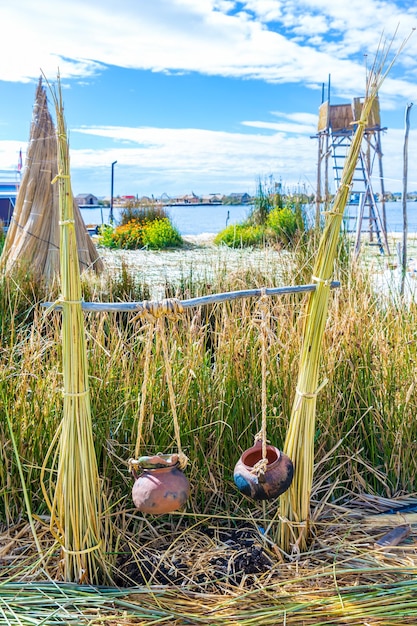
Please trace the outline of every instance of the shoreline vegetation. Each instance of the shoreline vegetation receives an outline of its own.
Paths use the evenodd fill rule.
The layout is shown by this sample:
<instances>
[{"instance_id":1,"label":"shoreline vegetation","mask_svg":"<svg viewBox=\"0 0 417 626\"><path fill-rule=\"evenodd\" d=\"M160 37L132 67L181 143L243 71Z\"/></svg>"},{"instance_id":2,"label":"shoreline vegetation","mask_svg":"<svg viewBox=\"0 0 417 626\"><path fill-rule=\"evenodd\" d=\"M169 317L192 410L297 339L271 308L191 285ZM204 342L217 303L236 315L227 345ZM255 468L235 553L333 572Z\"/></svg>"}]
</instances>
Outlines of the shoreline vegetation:
<instances>
[{"instance_id":1,"label":"shoreline vegetation","mask_svg":"<svg viewBox=\"0 0 417 626\"><path fill-rule=\"evenodd\" d=\"M265 189L263 184L260 180L257 195L244 221L227 226L217 234L214 240L214 244L225 244L230 247L240 247L269 244L279 246L292 246L306 230L305 198L303 194L288 196ZM143 204L132 200L122 210L117 224L103 225L97 228L98 244L113 249L161 249L183 246L183 240L178 230L173 223L165 207L155 202Z\"/></svg>"}]
</instances>

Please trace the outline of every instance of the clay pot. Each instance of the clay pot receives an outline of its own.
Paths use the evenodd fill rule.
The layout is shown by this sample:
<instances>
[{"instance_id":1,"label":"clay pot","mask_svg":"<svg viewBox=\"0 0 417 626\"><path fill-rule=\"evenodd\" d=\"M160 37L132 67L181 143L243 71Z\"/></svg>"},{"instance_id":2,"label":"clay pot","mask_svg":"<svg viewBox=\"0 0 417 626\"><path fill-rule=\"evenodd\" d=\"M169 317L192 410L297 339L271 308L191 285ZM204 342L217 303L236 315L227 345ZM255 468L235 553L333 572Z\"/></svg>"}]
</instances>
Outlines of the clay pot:
<instances>
[{"instance_id":1,"label":"clay pot","mask_svg":"<svg viewBox=\"0 0 417 626\"><path fill-rule=\"evenodd\" d=\"M132 498L135 506L142 512L157 515L169 513L177 510L184 506L189 496L190 487L188 479L179 468L178 455L167 456L160 455L153 457L141 457L138 462L143 471L138 475L135 471L131 471L136 479L132 491Z\"/></svg>"},{"instance_id":2,"label":"clay pot","mask_svg":"<svg viewBox=\"0 0 417 626\"><path fill-rule=\"evenodd\" d=\"M276 498L286 491L289 487L292 481L293 475L293 465L291 459L286 455L275 447L271 445L266 445L266 454L268 462L265 473L257 476L253 469L256 464L262 459L262 441L258 441L254 446L243 452L234 469L234 481L239 490L244 494L255 500L267 500Z\"/></svg>"}]
</instances>

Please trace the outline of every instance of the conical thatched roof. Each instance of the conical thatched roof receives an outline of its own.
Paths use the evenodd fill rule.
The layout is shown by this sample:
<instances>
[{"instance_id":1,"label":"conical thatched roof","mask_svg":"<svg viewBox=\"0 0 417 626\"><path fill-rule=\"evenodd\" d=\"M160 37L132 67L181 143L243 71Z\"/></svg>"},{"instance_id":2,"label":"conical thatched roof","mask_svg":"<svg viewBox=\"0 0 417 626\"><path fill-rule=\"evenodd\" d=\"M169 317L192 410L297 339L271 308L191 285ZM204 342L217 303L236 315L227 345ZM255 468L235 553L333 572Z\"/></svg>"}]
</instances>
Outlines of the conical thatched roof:
<instances>
[{"instance_id":1,"label":"conical thatched roof","mask_svg":"<svg viewBox=\"0 0 417 626\"><path fill-rule=\"evenodd\" d=\"M36 93L30 136L25 165L13 215L7 234L1 260L1 264L7 273L19 266L28 267L33 272L49 281L59 276L59 205L58 184L51 184L57 174L57 140L55 126L49 111L45 89L40 78ZM87 231L78 206L73 199L74 207L74 214L80 270L92 269L98 274L104 267L93 242Z\"/></svg>"}]
</instances>

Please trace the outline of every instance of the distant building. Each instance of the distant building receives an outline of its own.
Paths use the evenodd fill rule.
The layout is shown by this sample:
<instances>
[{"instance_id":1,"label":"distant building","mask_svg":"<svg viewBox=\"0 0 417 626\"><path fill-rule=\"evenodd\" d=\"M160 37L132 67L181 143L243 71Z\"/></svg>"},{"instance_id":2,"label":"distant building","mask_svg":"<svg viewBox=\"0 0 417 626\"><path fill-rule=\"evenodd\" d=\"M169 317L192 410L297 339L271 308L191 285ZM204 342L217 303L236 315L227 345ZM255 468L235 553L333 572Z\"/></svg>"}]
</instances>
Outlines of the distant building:
<instances>
[{"instance_id":1,"label":"distant building","mask_svg":"<svg viewBox=\"0 0 417 626\"><path fill-rule=\"evenodd\" d=\"M191 192L191 194L188 194L178 198L177 202L181 204L197 204L201 203L201 198L197 196L194 192Z\"/></svg>"},{"instance_id":2,"label":"distant building","mask_svg":"<svg viewBox=\"0 0 417 626\"><path fill-rule=\"evenodd\" d=\"M220 194L210 194L207 196L202 195L201 199L201 203L206 204L221 204L223 196Z\"/></svg>"},{"instance_id":3,"label":"distant building","mask_svg":"<svg viewBox=\"0 0 417 626\"><path fill-rule=\"evenodd\" d=\"M232 193L228 196L233 202L241 204L245 204L251 202L251 197L248 193L244 192L246 193Z\"/></svg>"},{"instance_id":4,"label":"distant building","mask_svg":"<svg viewBox=\"0 0 417 626\"><path fill-rule=\"evenodd\" d=\"M87 193L83 194L78 194L75 199L79 207L84 206L94 206L98 205L98 198L92 194L90 193Z\"/></svg>"}]
</instances>

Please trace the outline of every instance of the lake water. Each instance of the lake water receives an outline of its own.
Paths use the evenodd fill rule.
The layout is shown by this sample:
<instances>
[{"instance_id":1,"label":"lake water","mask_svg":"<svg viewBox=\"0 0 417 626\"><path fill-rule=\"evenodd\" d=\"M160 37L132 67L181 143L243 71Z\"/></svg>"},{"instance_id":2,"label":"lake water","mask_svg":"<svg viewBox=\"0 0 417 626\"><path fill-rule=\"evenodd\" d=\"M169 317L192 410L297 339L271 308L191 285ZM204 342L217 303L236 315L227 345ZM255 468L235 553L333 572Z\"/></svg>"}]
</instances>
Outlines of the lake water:
<instances>
[{"instance_id":1,"label":"lake water","mask_svg":"<svg viewBox=\"0 0 417 626\"><path fill-rule=\"evenodd\" d=\"M218 233L228 225L244 221L248 215L251 209L250 205L211 205L197 206L188 205L180 206L166 207L167 212L170 217L172 222L179 231L181 235L198 235L206 233ZM108 207L102 208L81 209L81 213L86 225L109 223L109 215L110 211ZM122 210L115 207L113 209L114 218L117 224L121 211Z\"/></svg>"},{"instance_id":2,"label":"lake water","mask_svg":"<svg viewBox=\"0 0 417 626\"><path fill-rule=\"evenodd\" d=\"M182 235L200 235L206 233L218 233L228 225L244 221L251 209L251 205L213 205L197 206L188 205L167 207L167 211L173 223ZM401 202L388 202L386 206L388 232L402 232L402 207ZM102 208L81 208L81 213L87 226L92 225L108 224L110 210L107 206ZM407 206L408 210L408 232L417 232L417 202L409 202ZM121 209L114 207L113 211L116 224L119 218ZM354 220L351 220L351 227L354 227ZM315 209L311 208L313 213Z\"/></svg>"}]
</instances>

